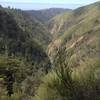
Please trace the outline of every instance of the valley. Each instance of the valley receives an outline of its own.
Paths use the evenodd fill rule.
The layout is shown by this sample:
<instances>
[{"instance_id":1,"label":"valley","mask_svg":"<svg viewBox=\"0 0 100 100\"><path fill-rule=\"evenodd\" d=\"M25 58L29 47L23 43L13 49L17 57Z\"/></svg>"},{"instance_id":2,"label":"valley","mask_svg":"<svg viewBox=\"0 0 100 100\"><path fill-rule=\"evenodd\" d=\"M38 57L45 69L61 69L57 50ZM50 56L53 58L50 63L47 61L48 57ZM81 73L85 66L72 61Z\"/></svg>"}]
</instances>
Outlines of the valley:
<instances>
[{"instance_id":1,"label":"valley","mask_svg":"<svg viewBox=\"0 0 100 100\"><path fill-rule=\"evenodd\" d=\"M53 8L41 10L23 10L11 8L5 8L0 5L0 100L100 100L100 42L100 2L96 2L76 9Z\"/></svg>"}]
</instances>

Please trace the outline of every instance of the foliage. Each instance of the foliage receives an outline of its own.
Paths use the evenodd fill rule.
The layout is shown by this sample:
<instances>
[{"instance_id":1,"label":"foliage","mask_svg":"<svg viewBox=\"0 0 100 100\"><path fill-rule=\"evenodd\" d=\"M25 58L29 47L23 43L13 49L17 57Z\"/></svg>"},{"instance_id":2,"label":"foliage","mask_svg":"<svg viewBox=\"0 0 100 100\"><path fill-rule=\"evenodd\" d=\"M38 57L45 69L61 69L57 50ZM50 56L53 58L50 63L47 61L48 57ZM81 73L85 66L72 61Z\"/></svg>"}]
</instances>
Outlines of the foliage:
<instances>
[{"instance_id":1,"label":"foliage","mask_svg":"<svg viewBox=\"0 0 100 100\"><path fill-rule=\"evenodd\" d=\"M50 36L48 35L48 31L46 26L38 21L32 16L29 15L24 11L9 8L4 8L0 6L0 100L32 100L30 99L37 100L100 100L100 57L99 58L100 52L100 37L99 39L100 33L100 21L99 17L100 15L99 11L100 7L99 8L100 3L98 1L98 5L97 3L87 6L79 8L70 12L66 12L59 15L50 20L51 22L50 27L49 25L50 31L53 30L59 34L55 35L54 42L49 46L51 49L50 57L52 62L52 70L50 71L51 67L51 63L49 58L46 52L46 49L44 50L43 46L48 44L50 41ZM53 53L55 56L51 57ZM7 97L7 90L9 95Z\"/></svg>"},{"instance_id":2,"label":"foliage","mask_svg":"<svg viewBox=\"0 0 100 100\"><path fill-rule=\"evenodd\" d=\"M31 33L29 33L26 31L24 31L16 21L15 17L13 15L10 11L12 10L10 9L8 9L0 8L0 78L1 76L4 80L4 83L1 82L1 85L3 85L5 83L4 87L1 86L3 94L5 95L1 95L0 99L6 98L4 99L6 100L10 98L5 96L7 96L6 86L8 89L9 87L9 91L14 91L14 93L10 99L14 100L17 99L17 95L19 95L19 100L21 97L21 100L24 98L30 99L35 93L36 88L38 87L41 82L40 80L41 76L47 73L50 68L50 61L46 53L41 45L36 41L35 41L31 35ZM11 80L13 75L14 79L14 80L13 84L8 84L12 81L9 82L10 78ZM28 88L29 89L32 88L30 92L28 92ZM28 77L32 78L29 81ZM19 15L21 14L18 11ZM27 82L30 81L30 84ZM6 73L10 73L9 75ZM15 9L14 11L16 11ZM34 80L35 79L37 80Z\"/></svg>"},{"instance_id":3,"label":"foliage","mask_svg":"<svg viewBox=\"0 0 100 100\"><path fill-rule=\"evenodd\" d=\"M100 67L100 57L98 58L85 59L87 60L79 66L75 68L69 68L68 63L69 62L64 62L65 61L63 55L65 53L60 51L57 56L60 57L60 58L57 63L55 68L57 68L52 72L51 72L45 77L43 82L40 86L35 97L34 96L33 100L82 100L99 100L100 98L99 94L100 88L99 86L100 80L99 76L100 72L99 73ZM62 60L61 58L62 56ZM62 62L63 61L63 64Z\"/></svg>"},{"instance_id":4,"label":"foliage","mask_svg":"<svg viewBox=\"0 0 100 100\"><path fill-rule=\"evenodd\" d=\"M31 16L31 15L26 12L28 11L24 11L17 9L12 9L4 8L6 9L3 8L2 10L7 12L8 14L12 15L14 19L20 28L26 33L28 33L29 36L33 38L33 40L37 41L37 42L46 48L47 44L51 41L51 36L46 28L45 24L43 24L38 20L36 20L38 19Z\"/></svg>"},{"instance_id":5,"label":"foliage","mask_svg":"<svg viewBox=\"0 0 100 100\"><path fill-rule=\"evenodd\" d=\"M37 10L39 11L32 10L26 11L26 12L40 21L44 23L46 23L55 16L60 14L61 13L68 11L71 11L71 9L67 9L57 8L49 8L51 9Z\"/></svg>"}]
</instances>

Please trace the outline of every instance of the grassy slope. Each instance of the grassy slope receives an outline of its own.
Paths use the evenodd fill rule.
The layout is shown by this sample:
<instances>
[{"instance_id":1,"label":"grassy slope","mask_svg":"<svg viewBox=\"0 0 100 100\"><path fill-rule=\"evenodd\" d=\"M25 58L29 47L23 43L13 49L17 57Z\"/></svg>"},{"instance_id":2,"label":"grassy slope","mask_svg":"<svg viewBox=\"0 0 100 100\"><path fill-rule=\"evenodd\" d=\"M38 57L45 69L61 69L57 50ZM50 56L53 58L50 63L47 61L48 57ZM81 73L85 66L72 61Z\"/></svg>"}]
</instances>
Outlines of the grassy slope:
<instances>
[{"instance_id":1,"label":"grassy slope","mask_svg":"<svg viewBox=\"0 0 100 100\"><path fill-rule=\"evenodd\" d=\"M68 20L63 21L66 23L60 28L62 29L58 31L61 32L64 28L63 33L58 39L58 37L49 45L48 50L49 55L51 58L51 59L55 65L53 71L46 75L44 79L43 78L43 83L42 83L37 91L37 95L32 99L35 100L99 100L100 98L100 85L99 87L100 81L100 74L99 76L100 70L100 2L93 4L88 6L79 8L75 10L71 13L69 17L68 16L65 18L63 18ZM67 22L68 23L70 23L68 27L66 27ZM60 16L61 20L57 20L60 21L61 21L63 17L61 19L61 14ZM59 24L60 24L60 22L56 23Z\"/></svg>"},{"instance_id":2,"label":"grassy slope","mask_svg":"<svg viewBox=\"0 0 100 100\"><path fill-rule=\"evenodd\" d=\"M66 12L65 13L56 15L56 16L49 20L47 24L48 24L48 27L49 31L54 37L55 38L56 37L57 39L60 34L61 36L61 33L65 30L61 29L63 26L65 22L68 18L70 15L72 11L68 11Z\"/></svg>"},{"instance_id":3,"label":"grassy slope","mask_svg":"<svg viewBox=\"0 0 100 100\"><path fill-rule=\"evenodd\" d=\"M64 18L64 22L62 26L63 27L60 27L58 34L61 33L63 34L58 38L53 41L49 46L48 49L49 47L48 51L50 56L54 56L55 55L56 47L61 47L65 46L66 48L66 52L70 52L72 57L74 56L79 59L83 59L84 55L86 57L90 56L89 57L97 56L99 53L100 45L99 47L100 43L100 33L99 35L100 31L100 4L99 2L97 3L83 7L79 8L75 10L65 17L65 14L57 16L57 18L59 19L53 18L57 20L56 21L61 19L63 20ZM58 24L59 27L59 23L61 23L60 21ZM63 29L63 33L62 31Z\"/></svg>"}]
</instances>

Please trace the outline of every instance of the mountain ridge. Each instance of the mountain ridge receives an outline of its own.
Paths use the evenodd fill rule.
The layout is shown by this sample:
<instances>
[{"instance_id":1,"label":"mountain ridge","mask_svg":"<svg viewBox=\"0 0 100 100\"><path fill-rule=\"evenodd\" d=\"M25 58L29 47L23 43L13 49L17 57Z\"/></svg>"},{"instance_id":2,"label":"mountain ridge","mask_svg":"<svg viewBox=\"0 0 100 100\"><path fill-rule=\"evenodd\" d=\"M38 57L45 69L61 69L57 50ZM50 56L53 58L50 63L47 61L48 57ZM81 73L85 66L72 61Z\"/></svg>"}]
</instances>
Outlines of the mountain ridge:
<instances>
[{"instance_id":1,"label":"mountain ridge","mask_svg":"<svg viewBox=\"0 0 100 100\"><path fill-rule=\"evenodd\" d=\"M82 41L84 41L84 45L84 46L88 44L85 42L85 39L80 40L80 38L85 36L88 37L88 36L92 37L89 39L94 38L91 36L97 37L92 41L96 41L94 42L94 46L96 46L95 42L96 43L97 43L99 48L99 41L98 39L100 27L100 6L99 2L97 3L96 3L83 7L81 7L75 10L70 13L69 14L69 15L64 16L65 13L55 16L59 19L57 19L54 17L53 22L57 22L55 21L54 20L58 20L58 23L54 23L51 29L49 30L51 31L53 27L54 29L55 24L58 24L58 27L61 23L61 20L60 19L64 19L64 23L62 23L62 28L61 26L59 30L60 31L53 33L57 35L55 37L54 35L54 40L52 42L48 47L48 49L49 55L55 56L54 55L56 54L54 53L57 49L58 48L63 48L61 47L65 46L67 50L71 44L72 47L74 47L73 50L76 48L78 48L77 46L81 47L82 48L81 46L83 43L81 42L82 43L74 42L79 40ZM87 45L92 45L93 42L92 42L89 44ZM81 44L79 45L74 45L76 44ZM55 29L56 31L58 30L56 29ZM94 48L95 50L97 49L95 48ZM93 34L94 31L94 36ZM73 52L75 52L74 50ZM61 17L58 17L59 16Z\"/></svg>"},{"instance_id":2,"label":"mountain ridge","mask_svg":"<svg viewBox=\"0 0 100 100\"><path fill-rule=\"evenodd\" d=\"M37 10L33 10L25 11L32 16L33 16L39 20L44 23L56 15L62 13L66 11L71 11L71 9L55 8L51 8L47 9Z\"/></svg>"}]
</instances>

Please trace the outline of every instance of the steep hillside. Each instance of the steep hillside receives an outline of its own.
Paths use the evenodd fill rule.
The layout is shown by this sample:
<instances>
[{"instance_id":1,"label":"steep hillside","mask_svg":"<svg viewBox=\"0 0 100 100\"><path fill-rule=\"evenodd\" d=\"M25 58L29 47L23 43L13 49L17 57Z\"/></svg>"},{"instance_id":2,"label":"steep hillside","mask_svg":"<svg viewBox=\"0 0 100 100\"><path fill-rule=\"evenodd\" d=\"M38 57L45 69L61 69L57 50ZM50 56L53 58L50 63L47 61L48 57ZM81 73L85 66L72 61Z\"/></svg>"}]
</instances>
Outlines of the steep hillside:
<instances>
[{"instance_id":1,"label":"steep hillside","mask_svg":"<svg viewBox=\"0 0 100 100\"><path fill-rule=\"evenodd\" d=\"M33 16L39 20L44 23L51 19L53 17L57 15L58 14L62 13L66 11L71 11L71 9L67 9L55 8L51 8L49 9L41 10L33 11L35 10L29 11L26 12L31 15L32 16Z\"/></svg>"},{"instance_id":2,"label":"steep hillside","mask_svg":"<svg viewBox=\"0 0 100 100\"><path fill-rule=\"evenodd\" d=\"M21 10L13 9L0 8L6 11L8 13L12 14L16 22L23 31L30 34L36 42L40 43L42 46L46 47L49 43L51 40L51 36L48 31L45 25L43 24L39 21L33 16L32 17L25 12Z\"/></svg>"},{"instance_id":3,"label":"steep hillside","mask_svg":"<svg viewBox=\"0 0 100 100\"><path fill-rule=\"evenodd\" d=\"M57 16L56 17L54 21L57 20L55 21L59 20L61 22L55 23L53 24L51 31L54 27L55 29L55 24L57 24L59 29L58 32L56 28L56 31L59 33L54 32L55 35L56 33L56 36L61 35L59 38L57 38L49 45L48 50L50 56L54 56L57 49L58 48L66 47L66 52L67 52L71 53L70 58L76 59L77 58L78 64L80 59L81 60L82 60L89 56L90 57L98 56L99 52L100 53L99 49L100 49L100 31L100 2L97 2L97 3L83 7L79 8L75 10L69 14L66 15L65 13L61 15ZM62 24L63 25L60 25L62 20L64 20ZM76 58L72 58L75 57L77 57ZM57 18L59 19L56 19Z\"/></svg>"},{"instance_id":4,"label":"steep hillside","mask_svg":"<svg viewBox=\"0 0 100 100\"><path fill-rule=\"evenodd\" d=\"M51 25L53 25L50 30L55 29L52 34L57 34L53 41L52 42L48 47L48 53L53 64L53 70L48 74L44 77L43 82L40 86L37 91L37 93L33 99L34 100L100 100L100 51L100 2L97 2L97 3L76 9L69 14L64 13L64 14L56 16L57 17L52 20L56 21Z\"/></svg>"},{"instance_id":5,"label":"steep hillside","mask_svg":"<svg viewBox=\"0 0 100 100\"><path fill-rule=\"evenodd\" d=\"M64 31L62 28L69 16L71 15L72 11L66 11L66 12L59 14L50 19L47 24L49 32L53 35L54 38L58 36L57 35L59 36L60 34L61 36ZM67 25L66 26L67 28Z\"/></svg>"},{"instance_id":6,"label":"steep hillside","mask_svg":"<svg viewBox=\"0 0 100 100\"><path fill-rule=\"evenodd\" d=\"M4 78L2 79L5 80L7 87L8 93L10 96L13 92L13 85L14 81L16 84L14 84L15 88L14 89L14 93L17 93L18 96L20 94L18 94L19 92L17 91L23 91L23 94L21 95L25 95L26 94L25 98L27 98L33 95L34 95L35 92L34 92L37 87L39 86L40 82L40 77L42 77L42 75L46 74L50 68L50 61L48 57L43 48L42 46L35 41L34 40L30 33L27 33L21 29L15 19L11 13L7 13L4 9L0 9L0 78ZM2 97L4 96L6 100L7 100L6 96L7 92L5 89L6 88L2 88L6 91L0 91L0 95L0 100L4 100ZM29 86L34 86L31 91L28 92L27 90ZM28 83L29 79L28 81L29 76L31 78L30 83L29 85ZM31 84L32 81L34 81L35 82ZM34 80L35 78L36 76L36 80ZM1 94L2 93L4 93L4 95ZM23 96L21 99L22 100ZM1 89L1 85L0 87ZM24 87L24 91L23 89Z\"/></svg>"},{"instance_id":7,"label":"steep hillside","mask_svg":"<svg viewBox=\"0 0 100 100\"><path fill-rule=\"evenodd\" d=\"M93 17L96 17L98 16L99 10L99 5L100 5L98 1L97 3L82 7L79 8L75 10L70 12L66 12L62 14L58 15L51 19L48 23L49 30L51 34L53 34L57 36L58 33L58 37L60 33L60 35L64 34L65 30L66 31L71 27L77 24L82 23L82 20L83 22L86 18L87 22L91 16L91 21ZM93 18L95 19L97 18Z\"/></svg>"}]
</instances>

